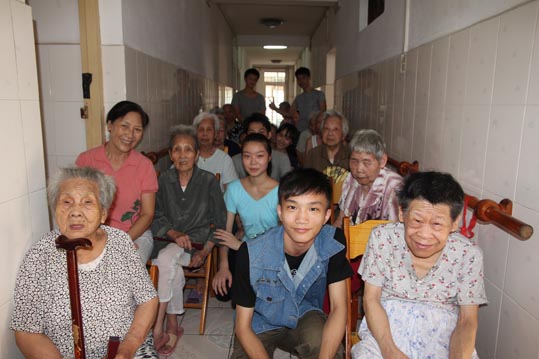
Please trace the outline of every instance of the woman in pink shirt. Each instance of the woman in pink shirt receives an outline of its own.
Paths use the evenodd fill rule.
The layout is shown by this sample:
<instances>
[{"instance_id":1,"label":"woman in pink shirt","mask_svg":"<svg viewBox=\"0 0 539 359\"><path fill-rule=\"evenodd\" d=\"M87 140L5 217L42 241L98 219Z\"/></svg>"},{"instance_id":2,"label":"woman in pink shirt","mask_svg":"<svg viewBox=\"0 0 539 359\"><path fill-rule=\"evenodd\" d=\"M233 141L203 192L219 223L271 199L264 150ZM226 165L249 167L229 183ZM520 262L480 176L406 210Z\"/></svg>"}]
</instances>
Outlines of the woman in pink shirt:
<instances>
[{"instance_id":1,"label":"woman in pink shirt","mask_svg":"<svg viewBox=\"0 0 539 359\"><path fill-rule=\"evenodd\" d=\"M149 117L139 104L128 101L121 101L114 106L107 115L107 128L110 134L109 141L102 145L89 150L80 154L76 161L78 167L93 167L115 178L117 190L115 199L110 209L107 224L127 232L135 244L144 263L149 259L153 246L153 237L149 228L153 220L155 204L155 197L158 187L156 174L153 165L150 160L135 150L142 138L144 129L149 124Z\"/></svg>"}]
</instances>

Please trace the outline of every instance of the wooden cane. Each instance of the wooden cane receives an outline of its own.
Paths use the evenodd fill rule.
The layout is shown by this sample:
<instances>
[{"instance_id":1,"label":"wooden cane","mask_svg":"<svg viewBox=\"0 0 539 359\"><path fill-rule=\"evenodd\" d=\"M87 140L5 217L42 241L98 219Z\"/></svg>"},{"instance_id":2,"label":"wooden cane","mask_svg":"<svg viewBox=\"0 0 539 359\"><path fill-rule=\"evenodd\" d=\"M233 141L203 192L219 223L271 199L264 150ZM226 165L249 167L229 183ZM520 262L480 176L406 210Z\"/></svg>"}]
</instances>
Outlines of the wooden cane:
<instances>
[{"instance_id":1,"label":"wooden cane","mask_svg":"<svg viewBox=\"0 0 539 359\"><path fill-rule=\"evenodd\" d=\"M71 311L72 323L72 331L73 335L75 359L86 359L82 317L80 297L80 291L78 273L78 268L76 256L76 249L79 247L91 247L92 245L91 241L85 238L69 239L65 235L60 235L55 241L57 249L58 248L66 250L68 280Z\"/></svg>"},{"instance_id":2,"label":"wooden cane","mask_svg":"<svg viewBox=\"0 0 539 359\"><path fill-rule=\"evenodd\" d=\"M79 246L87 248L92 246L91 241L85 238L79 238L71 240L61 234L55 242L57 248L66 250L68 280L70 301L72 320L72 330L73 334L75 359L86 359L82 317L80 297L80 290L78 274L78 266L76 256L76 250ZM120 337L109 337L106 359L113 359L116 355L120 342Z\"/></svg>"}]
</instances>

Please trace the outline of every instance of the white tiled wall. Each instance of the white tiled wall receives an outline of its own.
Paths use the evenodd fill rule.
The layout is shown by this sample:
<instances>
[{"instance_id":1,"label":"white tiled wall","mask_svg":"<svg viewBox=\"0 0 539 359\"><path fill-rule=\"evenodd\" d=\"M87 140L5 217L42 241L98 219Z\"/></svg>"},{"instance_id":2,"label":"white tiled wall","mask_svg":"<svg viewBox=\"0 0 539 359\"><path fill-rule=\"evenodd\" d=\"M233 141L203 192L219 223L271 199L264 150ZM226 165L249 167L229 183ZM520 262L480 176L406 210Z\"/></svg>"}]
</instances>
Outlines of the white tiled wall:
<instances>
[{"instance_id":1,"label":"white tiled wall","mask_svg":"<svg viewBox=\"0 0 539 359\"><path fill-rule=\"evenodd\" d=\"M37 49L42 111L45 137L44 136L47 159L47 175L53 174L60 166L72 165L78 154L86 149L85 120L80 118L80 109L83 105L82 98L80 44L38 44Z\"/></svg>"},{"instance_id":2,"label":"white tiled wall","mask_svg":"<svg viewBox=\"0 0 539 359\"><path fill-rule=\"evenodd\" d=\"M351 121L353 129L373 127L382 133L388 145L390 155L401 160L418 160L423 169L436 169L449 172L458 178L468 193L497 201L507 197L514 201L514 216L539 229L539 162L537 158L539 147L539 52L538 2L534 1L476 25L408 51L406 73L400 73L401 57L391 58L362 72L375 71L379 96L364 96L366 89L361 81L354 83L354 79L362 77L361 72L338 79L335 87L336 105ZM534 279L539 269L539 248L536 235L526 242L522 242L491 225L477 225L476 239L484 251L486 283L489 305L480 309L477 348L481 358L519 359L539 358L539 282Z\"/></svg>"},{"instance_id":3,"label":"white tiled wall","mask_svg":"<svg viewBox=\"0 0 539 359\"><path fill-rule=\"evenodd\" d=\"M23 256L31 244L43 233L49 230L48 211L46 206L44 157L41 124L35 50L31 10L24 2L13 0L0 0L0 47L2 51L0 58L0 113L2 120L2 131L0 131L0 154L2 166L5 170L0 178L0 274L0 334L0 358L22 358L15 344L13 334L8 327L11 314L13 289L17 271Z\"/></svg>"},{"instance_id":4,"label":"white tiled wall","mask_svg":"<svg viewBox=\"0 0 539 359\"><path fill-rule=\"evenodd\" d=\"M115 59L121 58L125 59L125 74L112 74L112 79L105 80L105 84L110 83L115 83L119 86L111 86L111 95L105 91L106 98L110 98L113 92L125 91L127 99L141 104L150 117L150 123L145 131L143 140L137 149L143 151L153 151L158 150L166 146L170 127L176 124L191 124L194 117L201 110L207 111L219 104L219 84L215 82L166 62L148 55L141 51L133 49L127 46L122 46L123 54L117 49L104 49L103 64L104 69L114 67ZM125 78L125 88L120 88L122 77Z\"/></svg>"}]
</instances>

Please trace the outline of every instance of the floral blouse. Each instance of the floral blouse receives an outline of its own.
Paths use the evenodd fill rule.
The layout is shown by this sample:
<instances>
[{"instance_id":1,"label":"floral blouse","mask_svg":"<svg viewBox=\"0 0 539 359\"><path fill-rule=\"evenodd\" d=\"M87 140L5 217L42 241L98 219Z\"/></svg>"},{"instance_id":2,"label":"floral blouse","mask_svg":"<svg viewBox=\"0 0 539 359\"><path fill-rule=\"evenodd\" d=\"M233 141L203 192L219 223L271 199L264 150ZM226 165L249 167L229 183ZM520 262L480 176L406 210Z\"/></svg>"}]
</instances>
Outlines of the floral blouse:
<instances>
[{"instance_id":1,"label":"floral blouse","mask_svg":"<svg viewBox=\"0 0 539 359\"><path fill-rule=\"evenodd\" d=\"M372 285L382 288L382 300L391 299L426 302L447 310L458 312L458 305L478 305L487 303L484 285L483 264L482 251L473 242L459 234L455 233L450 234L443 250L437 262L423 278L419 279L416 275L412 265L412 260L410 252L405 241L404 223L390 223L374 228L370 236L365 254L358 271L364 281Z\"/></svg>"},{"instance_id":2,"label":"floral blouse","mask_svg":"<svg viewBox=\"0 0 539 359\"><path fill-rule=\"evenodd\" d=\"M402 183L402 177L398 174L385 168L382 168L368 193L362 202L361 197L361 187L357 181L353 178L352 174L348 174L343 184L342 193L339 203L339 208L344 211L345 216L350 217L352 224L354 225L362 223L368 220L398 220L398 214L397 191Z\"/></svg>"},{"instance_id":3,"label":"floral blouse","mask_svg":"<svg viewBox=\"0 0 539 359\"><path fill-rule=\"evenodd\" d=\"M109 336L119 336L123 338L132 324L136 307L157 296L151 281L129 236L123 231L105 225L101 227L107 234L107 242L101 256L90 263L78 266L84 335L86 347L86 358L102 359L106 353ZM27 253L18 273L15 291L15 304L10 328L14 330L32 333L43 333L54 343L64 357L73 356L73 343L71 325L71 316L65 251L56 249L55 240L60 234L57 229L44 235Z\"/></svg>"}]
</instances>

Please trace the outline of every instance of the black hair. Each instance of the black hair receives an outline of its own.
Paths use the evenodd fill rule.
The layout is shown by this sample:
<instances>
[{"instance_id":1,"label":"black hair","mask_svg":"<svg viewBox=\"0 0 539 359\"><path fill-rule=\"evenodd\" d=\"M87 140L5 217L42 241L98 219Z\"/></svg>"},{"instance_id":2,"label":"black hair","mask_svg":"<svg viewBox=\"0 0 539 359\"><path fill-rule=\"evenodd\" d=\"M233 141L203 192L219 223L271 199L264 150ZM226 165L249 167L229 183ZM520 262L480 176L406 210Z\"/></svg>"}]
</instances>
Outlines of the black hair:
<instances>
[{"instance_id":1,"label":"black hair","mask_svg":"<svg viewBox=\"0 0 539 359\"><path fill-rule=\"evenodd\" d=\"M439 204L447 204L450 208L450 215L453 222L457 219L463 208L464 202L464 193L462 188L458 182L449 174L439 172L432 171L428 172L418 172L407 176L404 180L402 188L398 193L398 202L403 212L406 212L411 202L416 199L425 200L434 205Z\"/></svg>"},{"instance_id":2,"label":"black hair","mask_svg":"<svg viewBox=\"0 0 539 359\"><path fill-rule=\"evenodd\" d=\"M268 153L270 157L272 153L272 149L270 140L265 136L259 133L250 133L252 134L247 134L245 138L243 139L241 144L242 150L242 155L246 144L250 142L254 142L262 144ZM269 161L267 169L267 174L270 175L272 167L272 163L273 162Z\"/></svg>"},{"instance_id":3,"label":"black hair","mask_svg":"<svg viewBox=\"0 0 539 359\"><path fill-rule=\"evenodd\" d=\"M259 71L254 68L250 68L246 70L244 74L244 78L245 80L248 76L249 75L255 75L257 77L257 81L260 77L260 75Z\"/></svg>"},{"instance_id":4,"label":"black hair","mask_svg":"<svg viewBox=\"0 0 539 359\"><path fill-rule=\"evenodd\" d=\"M295 72L295 77L298 77L300 75L305 75L309 77L311 76L310 70L308 68L304 67L299 67Z\"/></svg>"},{"instance_id":5,"label":"black hair","mask_svg":"<svg viewBox=\"0 0 539 359\"><path fill-rule=\"evenodd\" d=\"M113 106L109 111L106 118L106 123L113 123L117 120L122 118L130 112L134 112L139 114L141 116L143 129L147 126L149 122L149 117L147 113L143 110L141 106L133 102L129 101L120 101Z\"/></svg>"},{"instance_id":6,"label":"black hair","mask_svg":"<svg viewBox=\"0 0 539 359\"><path fill-rule=\"evenodd\" d=\"M291 148L295 149L296 146L299 138L299 132L297 128L293 124L284 122L283 121L277 130L277 134L281 132L286 131L286 137L290 138L292 141L291 145L289 145L287 149Z\"/></svg>"},{"instance_id":7,"label":"black hair","mask_svg":"<svg viewBox=\"0 0 539 359\"><path fill-rule=\"evenodd\" d=\"M268 118L264 115L256 112L252 114L245 119L244 124L245 131L248 131L250 123L261 123L266 129L269 134L271 131L271 124Z\"/></svg>"},{"instance_id":8,"label":"black hair","mask_svg":"<svg viewBox=\"0 0 539 359\"><path fill-rule=\"evenodd\" d=\"M312 168L305 168L303 169L294 169L283 176L280 181L278 192L279 203L282 204L282 202L293 196L298 196L306 194L321 194L325 196L327 200L327 207L329 210L332 196L332 187L329 178L324 174Z\"/></svg>"}]
</instances>

